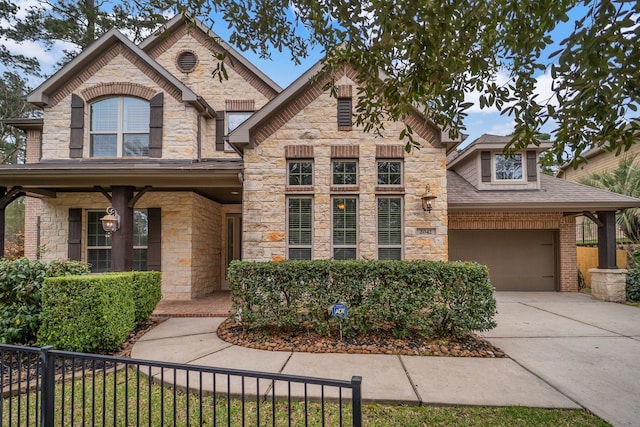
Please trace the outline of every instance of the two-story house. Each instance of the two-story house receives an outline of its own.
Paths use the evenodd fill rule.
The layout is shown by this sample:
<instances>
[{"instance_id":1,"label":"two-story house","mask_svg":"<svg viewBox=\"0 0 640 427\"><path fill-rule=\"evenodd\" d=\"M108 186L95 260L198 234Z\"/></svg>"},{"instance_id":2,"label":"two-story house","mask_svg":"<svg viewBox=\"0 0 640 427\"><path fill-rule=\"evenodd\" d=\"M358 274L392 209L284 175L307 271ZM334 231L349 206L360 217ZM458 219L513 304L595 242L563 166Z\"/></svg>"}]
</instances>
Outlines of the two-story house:
<instances>
[{"instance_id":1,"label":"two-story house","mask_svg":"<svg viewBox=\"0 0 640 427\"><path fill-rule=\"evenodd\" d=\"M575 216L587 211L598 214L605 232L616 209L640 205L640 201L543 176L538 172L537 159L542 145L508 157L501 153L507 139L485 135L460 152L455 150L461 141L454 141L416 111L399 123L386 121L382 135L367 133L352 123L352 110L359 88L353 70L346 64L341 71L328 76L318 63L284 90L197 21L193 23L178 15L167 24L164 32L135 45L116 30L110 31L31 93L27 99L43 109L43 119L10 121L27 131L27 164L0 167L0 213L14 198L27 194L25 247L26 257L79 259L90 262L94 271L144 269L162 270L164 299L192 299L225 288L226 267L234 259L265 261L291 259L469 259L488 263L494 284L500 289L576 291L575 258ZM398 134L409 123L421 146L407 153ZM110 206L119 217L119 229L108 235L100 224ZM225 67L229 79L221 81L212 76L220 52L226 52ZM337 87L337 99L322 89L331 78Z\"/></svg>"}]
</instances>

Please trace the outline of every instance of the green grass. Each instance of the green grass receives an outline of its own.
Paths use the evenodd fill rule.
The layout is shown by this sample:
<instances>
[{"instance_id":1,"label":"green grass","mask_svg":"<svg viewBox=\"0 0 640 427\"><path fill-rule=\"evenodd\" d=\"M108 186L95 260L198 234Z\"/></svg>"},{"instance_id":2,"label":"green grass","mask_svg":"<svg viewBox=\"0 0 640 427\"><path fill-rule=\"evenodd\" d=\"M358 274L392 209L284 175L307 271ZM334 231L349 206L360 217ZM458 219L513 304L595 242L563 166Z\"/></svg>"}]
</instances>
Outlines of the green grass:
<instances>
[{"instance_id":1,"label":"green grass","mask_svg":"<svg viewBox=\"0 0 640 427\"><path fill-rule=\"evenodd\" d=\"M148 381L148 377L142 376L138 382L132 369L125 378L124 370L116 374L99 372L94 379L90 377L57 383L55 425L81 426L83 412L87 425L129 426L134 425L174 425L174 402L176 407L175 426L200 425L201 416L204 425L213 426L214 417L217 425L248 426L258 425L258 411L260 411L260 426L272 426L272 413L276 414L275 426L287 426L290 413L293 426L304 425L305 411L309 420L308 426L323 426L320 402L310 402L305 409L304 402L294 401L290 408L286 401L276 401L274 412L270 401L256 403L255 397L244 401L222 395L204 395L201 401L198 393L184 391ZM553 410L519 407L462 407L456 406L438 407L370 404L363 407L363 425L371 426L494 426L609 426L606 422L582 410ZM28 405L25 396L3 399L2 426L35 425L36 416L33 392ZM324 424L328 426L339 425L340 416L338 403L326 403ZM343 425L350 426L352 421L350 404L343 404ZM27 423L27 407L29 407L29 423ZM81 393L84 380L85 394Z\"/></svg>"}]
</instances>

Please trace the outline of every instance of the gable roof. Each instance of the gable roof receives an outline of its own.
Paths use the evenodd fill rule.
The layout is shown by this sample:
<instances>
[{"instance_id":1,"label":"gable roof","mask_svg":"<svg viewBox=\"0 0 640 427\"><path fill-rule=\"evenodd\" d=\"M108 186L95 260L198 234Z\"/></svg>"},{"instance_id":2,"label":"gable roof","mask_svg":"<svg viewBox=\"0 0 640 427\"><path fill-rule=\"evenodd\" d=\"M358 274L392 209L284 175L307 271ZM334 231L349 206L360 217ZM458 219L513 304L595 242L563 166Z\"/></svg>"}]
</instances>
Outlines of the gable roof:
<instances>
[{"instance_id":1,"label":"gable roof","mask_svg":"<svg viewBox=\"0 0 640 427\"><path fill-rule=\"evenodd\" d=\"M325 81L320 78L323 70L323 60L319 60L285 89L279 95L250 117L229 134L229 142L237 151L242 152L245 147L252 148L256 143L256 136L253 131L263 126L271 126L277 129L281 123L277 120L273 120L277 114L286 109L291 103L296 102L302 103L307 101L311 98L305 96L303 101L299 101L304 93L311 89L316 85L320 85L321 91L324 92L322 88L323 84L330 78L327 74ZM447 134L446 138L441 136L443 132L416 109L416 114L425 122L427 126L435 129L440 136L436 144L455 145L460 141L450 139Z\"/></svg>"},{"instance_id":2,"label":"gable roof","mask_svg":"<svg viewBox=\"0 0 640 427\"><path fill-rule=\"evenodd\" d=\"M153 59L119 31L115 29L111 29L85 49L71 61L31 92L27 97L27 101L35 105L42 107L49 105L51 101L50 97L65 86L69 80L83 71L91 64L99 59L106 50L120 43L166 81L174 87L181 93L182 101L193 105L200 111L208 110L213 111L204 100Z\"/></svg>"},{"instance_id":3,"label":"gable roof","mask_svg":"<svg viewBox=\"0 0 640 427\"><path fill-rule=\"evenodd\" d=\"M484 211L488 210L515 211L535 211L550 210L568 212L574 212L623 209L627 208L640 207L640 199L631 197L541 174L539 190L478 190L455 171L447 170L447 193L449 209L453 211Z\"/></svg>"},{"instance_id":4,"label":"gable roof","mask_svg":"<svg viewBox=\"0 0 640 427\"><path fill-rule=\"evenodd\" d=\"M482 150L489 151L503 151L506 145L510 143L513 137L509 136L505 136L489 134L483 134L473 141L461 151L452 153L447 160L447 167L452 168L477 152ZM551 148L554 144L549 141L542 141L539 146L534 146L526 148L525 150L534 150L539 151Z\"/></svg>"},{"instance_id":5,"label":"gable roof","mask_svg":"<svg viewBox=\"0 0 640 427\"><path fill-rule=\"evenodd\" d=\"M223 40L209 28L199 20L187 14L178 14L164 24L162 28L144 40L139 44L139 48L148 53L166 40L167 36L175 32L182 27L189 25L193 26L204 34L209 39L219 46L223 50L227 52L233 62L241 64L277 94L281 92L282 88L269 77L256 67L235 49Z\"/></svg>"}]
</instances>

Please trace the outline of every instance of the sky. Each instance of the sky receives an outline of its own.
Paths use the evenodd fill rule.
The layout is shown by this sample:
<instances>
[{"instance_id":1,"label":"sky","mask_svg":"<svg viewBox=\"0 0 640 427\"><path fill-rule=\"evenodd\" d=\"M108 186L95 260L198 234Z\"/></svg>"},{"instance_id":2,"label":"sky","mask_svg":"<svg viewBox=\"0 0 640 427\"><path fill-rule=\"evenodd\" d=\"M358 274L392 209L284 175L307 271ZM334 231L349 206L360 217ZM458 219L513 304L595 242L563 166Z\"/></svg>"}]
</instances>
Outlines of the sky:
<instances>
[{"instance_id":1,"label":"sky","mask_svg":"<svg viewBox=\"0 0 640 427\"><path fill-rule=\"evenodd\" d=\"M252 52L241 52L246 58L282 87L285 88L321 58L322 54L319 50L314 50L297 65L293 62L288 53L273 52L270 60L262 59ZM466 100L475 103L469 111L464 123L467 129L462 132L468 135L462 147L474 140L485 133L500 135L507 135L513 131L514 123L512 118L500 114L495 108L479 109L478 97L477 93L466 94ZM50 75L60 57L60 52L66 47L58 42L52 51L45 50L43 46L36 43L24 43L20 45L4 40L0 40L10 51L38 57L44 72ZM539 99L548 99L552 94L550 72L548 68L545 72L541 72L537 77L538 84L536 90L539 95ZM573 21L559 26L552 34L555 44L564 38L572 31ZM228 40L229 33L226 23L218 20L212 29L224 40ZM15 2L21 7L19 15L31 4L35 4L38 0L19 0ZM554 128L553 124L548 124L541 130L548 133ZM498 81L505 81L509 77L505 74L500 74L496 77ZM29 83L34 87L41 83L41 80L33 80ZM548 48L545 54L556 49L557 45Z\"/></svg>"}]
</instances>

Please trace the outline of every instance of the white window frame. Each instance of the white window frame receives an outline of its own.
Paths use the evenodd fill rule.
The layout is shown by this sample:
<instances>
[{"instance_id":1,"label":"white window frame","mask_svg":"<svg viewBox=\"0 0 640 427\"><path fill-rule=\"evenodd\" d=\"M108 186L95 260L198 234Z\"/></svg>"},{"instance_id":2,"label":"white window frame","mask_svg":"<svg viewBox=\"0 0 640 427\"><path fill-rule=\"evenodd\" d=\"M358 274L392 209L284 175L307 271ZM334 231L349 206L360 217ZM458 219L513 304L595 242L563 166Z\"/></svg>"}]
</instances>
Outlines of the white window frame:
<instances>
[{"instance_id":1,"label":"white window frame","mask_svg":"<svg viewBox=\"0 0 640 427\"><path fill-rule=\"evenodd\" d=\"M511 157L499 152L493 154L492 159L492 172L493 178L495 182L504 183L512 182L517 183L526 181L527 174L525 157L524 153L520 152L514 153L510 156L520 156L521 172L521 178L509 179L498 178L497 172L498 173L497 167L498 159L497 161L498 156L505 157Z\"/></svg>"},{"instance_id":2,"label":"white window frame","mask_svg":"<svg viewBox=\"0 0 640 427\"><path fill-rule=\"evenodd\" d=\"M394 188L396 187L400 187L404 185L404 161L401 159L384 159L378 158L380 159L376 159L376 187L390 187ZM378 182L379 176L379 163L400 163L400 184L381 184Z\"/></svg>"},{"instance_id":3,"label":"white window frame","mask_svg":"<svg viewBox=\"0 0 640 427\"><path fill-rule=\"evenodd\" d=\"M404 249L405 245L404 232L404 197L396 195L390 195L388 196L380 196L376 197L376 255L377 259L380 259L379 252L380 249L389 248L400 248L400 260L404 260ZM400 199L400 216L401 220L400 231L400 236L401 240L400 244L388 245L382 245L379 241L380 237L379 232L379 208L378 201L382 199Z\"/></svg>"},{"instance_id":4,"label":"white window frame","mask_svg":"<svg viewBox=\"0 0 640 427\"><path fill-rule=\"evenodd\" d=\"M355 186L359 185L359 165L357 159L331 159L331 185L336 186ZM335 177L334 172L334 165L337 163L355 163L355 183L351 184L339 184L333 181Z\"/></svg>"},{"instance_id":5,"label":"white window frame","mask_svg":"<svg viewBox=\"0 0 640 427\"><path fill-rule=\"evenodd\" d=\"M303 158L301 159L288 159L286 163L286 186L295 187L299 187L314 186L314 161L311 159ZM290 163L307 163L311 164L311 184L290 184Z\"/></svg>"},{"instance_id":6,"label":"white window frame","mask_svg":"<svg viewBox=\"0 0 640 427\"><path fill-rule=\"evenodd\" d=\"M286 258L290 260L290 249L309 249L310 253L310 258L308 259L313 259L314 226L314 199L311 195L309 196L292 196L286 198ZM311 204L310 214L311 218L311 242L307 245L295 244L291 244L289 239L290 237L290 231L289 220L290 218L289 201L293 199L304 200L310 200Z\"/></svg>"},{"instance_id":7,"label":"white window frame","mask_svg":"<svg viewBox=\"0 0 640 427\"><path fill-rule=\"evenodd\" d=\"M234 130L245 121L249 119L256 111L226 111L225 115L226 135L230 133ZM224 150L228 152L235 152L232 146L225 140L224 146ZM235 116L237 118L244 117L240 121L231 118Z\"/></svg>"},{"instance_id":8,"label":"white window frame","mask_svg":"<svg viewBox=\"0 0 640 427\"><path fill-rule=\"evenodd\" d=\"M331 197L331 203L330 207L331 215L331 258L334 258L335 249L339 249L344 248L348 249L352 248L355 249L355 255L353 259L358 259L359 255L359 222L360 218L359 211L359 202L358 197L349 195L336 195ZM355 234L356 238L354 244L344 245L335 244L334 239L334 228L335 224L333 204L335 199L351 199L355 201Z\"/></svg>"},{"instance_id":9,"label":"white window frame","mask_svg":"<svg viewBox=\"0 0 640 427\"><path fill-rule=\"evenodd\" d=\"M124 99L129 98L141 101L146 102L150 111L150 106L148 101L144 99L131 96L126 96L112 96L96 100L90 104L89 123L89 154L90 158L112 158L108 157L94 156L93 151L93 135L116 135L116 157L119 158L125 157L123 156L124 150L124 134L145 134L148 136L147 151L148 154L149 144L150 130L148 126L146 130L131 131L124 129ZM109 99L118 99L117 129L114 131L96 131L92 130L92 118L93 114L92 111L93 105ZM128 158L145 158L149 155L145 156L125 156Z\"/></svg>"}]
</instances>

